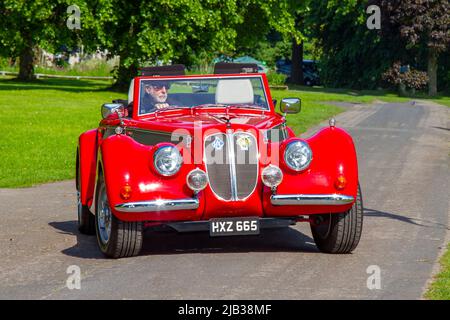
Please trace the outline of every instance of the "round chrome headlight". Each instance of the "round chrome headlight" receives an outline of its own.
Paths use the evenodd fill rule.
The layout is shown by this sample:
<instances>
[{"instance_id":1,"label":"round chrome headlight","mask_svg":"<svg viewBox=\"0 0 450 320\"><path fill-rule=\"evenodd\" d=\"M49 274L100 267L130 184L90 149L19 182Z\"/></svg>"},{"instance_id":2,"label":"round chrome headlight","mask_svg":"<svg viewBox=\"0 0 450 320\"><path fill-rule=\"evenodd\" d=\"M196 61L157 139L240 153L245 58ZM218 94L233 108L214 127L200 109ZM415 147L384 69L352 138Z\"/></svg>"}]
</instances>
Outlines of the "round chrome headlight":
<instances>
[{"instance_id":1,"label":"round chrome headlight","mask_svg":"<svg viewBox=\"0 0 450 320\"><path fill-rule=\"evenodd\" d=\"M281 183L283 178L283 174L280 168L274 165L270 165L263 169L261 176L263 183L268 187L272 188L276 187Z\"/></svg>"},{"instance_id":2,"label":"round chrome headlight","mask_svg":"<svg viewBox=\"0 0 450 320\"><path fill-rule=\"evenodd\" d=\"M188 186L191 190L197 191L201 191L207 186L208 180L206 173L202 170L197 168L193 170L187 175L186 181Z\"/></svg>"},{"instance_id":3,"label":"round chrome headlight","mask_svg":"<svg viewBox=\"0 0 450 320\"><path fill-rule=\"evenodd\" d=\"M288 167L296 171L300 171L306 169L309 165L312 159L312 152L309 146L305 141L300 140L291 141L287 146L285 150L284 157L285 162Z\"/></svg>"},{"instance_id":4,"label":"round chrome headlight","mask_svg":"<svg viewBox=\"0 0 450 320\"><path fill-rule=\"evenodd\" d=\"M155 152L154 157L154 167L161 175L166 176L171 176L175 174L180 170L182 162L182 157L179 151L176 147L172 146L162 146Z\"/></svg>"}]
</instances>

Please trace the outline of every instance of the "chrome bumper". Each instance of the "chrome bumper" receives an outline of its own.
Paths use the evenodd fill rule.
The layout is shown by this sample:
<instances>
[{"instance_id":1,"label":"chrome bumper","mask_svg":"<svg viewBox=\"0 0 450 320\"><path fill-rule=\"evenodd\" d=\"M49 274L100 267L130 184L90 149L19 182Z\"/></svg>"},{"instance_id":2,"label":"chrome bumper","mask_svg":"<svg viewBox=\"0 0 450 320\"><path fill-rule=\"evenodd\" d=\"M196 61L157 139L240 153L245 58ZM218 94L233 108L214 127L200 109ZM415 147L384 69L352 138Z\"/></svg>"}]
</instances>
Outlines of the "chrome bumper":
<instances>
[{"instance_id":1,"label":"chrome bumper","mask_svg":"<svg viewBox=\"0 0 450 320\"><path fill-rule=\"evenodd\" d=\"M199 200L195 198L187 198L189 199L169 200L163 199L159 200L138 202L131 202L119 204L115 206L116 211L131 213L150 212L163 211L186 210L191 210L199 208Z\"/></svg>"},{"instance_id":2,"label":"chrome bumper","mask_svg":"<svg viewBox=\"0 0 450 320\"><path fill-rule=\"evenodd\" d=\"M271 201L272 205L276 206L289 205L343 205L352 203L354 201L354 197L346 195L334 194L289 194L285 195L271 195Z\"/></svg>"}]
</instances>

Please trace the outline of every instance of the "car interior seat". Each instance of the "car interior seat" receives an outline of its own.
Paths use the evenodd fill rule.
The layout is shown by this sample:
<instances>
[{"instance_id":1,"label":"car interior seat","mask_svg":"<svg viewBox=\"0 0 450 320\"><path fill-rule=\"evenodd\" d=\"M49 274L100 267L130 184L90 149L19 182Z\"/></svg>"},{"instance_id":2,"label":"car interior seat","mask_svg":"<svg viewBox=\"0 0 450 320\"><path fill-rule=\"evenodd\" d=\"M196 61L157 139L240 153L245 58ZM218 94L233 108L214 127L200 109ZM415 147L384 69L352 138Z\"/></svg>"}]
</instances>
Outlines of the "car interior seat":
<instances>
[{"instance_id":1,"label":"car interior seat","mask_svg":"<svg viewBox=\"0 0 450 320\"><path fill-rule=\"evenodd\" d=\"M222 79L218 81L215 96L215 100L216 104L254 104L254 96L253 87L250 79Z\"/></svg>"}]
</instances>

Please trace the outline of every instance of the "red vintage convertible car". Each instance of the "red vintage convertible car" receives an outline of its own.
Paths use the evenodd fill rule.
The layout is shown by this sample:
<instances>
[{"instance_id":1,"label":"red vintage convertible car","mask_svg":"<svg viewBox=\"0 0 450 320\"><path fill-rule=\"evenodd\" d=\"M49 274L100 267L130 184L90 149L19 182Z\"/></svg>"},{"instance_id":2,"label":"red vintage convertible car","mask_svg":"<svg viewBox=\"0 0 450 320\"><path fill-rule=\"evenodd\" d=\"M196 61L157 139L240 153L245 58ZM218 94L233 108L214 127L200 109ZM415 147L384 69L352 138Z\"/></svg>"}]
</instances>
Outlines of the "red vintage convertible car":
<instances>
[{"instance_id":1,"label":"red vintage convertible car","mask_svg":"<svg viewBox=\"0 0 450 320\"><path fill-rule=\"evenodd\" d=\"M276 101L272 100L266 75L258 73L255 65L217 64L213 75L184 75L184 67L180 65L148 68L141 69L141 75L134 78L130 87L128 100L119 100L102 105L102 119L98 127L80 135L77 151L76 172L79 230L86 234L96 234L100 249L107 256L116 258L138 255L143 244L143 230L148 227L167 226L179 232L200 231L209 232L210 236L257 235L263 228L286 227L301 221L310 223L313 237L320 251L330 253L349 253L356 248L361 235L363 216L362 199L358 181L357 159L353 142L348 133L334 125L334 121L308 139L300 139L286 124L286 114L300 112L300 100L296 98L284 98L280 103L281 114L276 112Z\"/></svg>"}]
</instances>

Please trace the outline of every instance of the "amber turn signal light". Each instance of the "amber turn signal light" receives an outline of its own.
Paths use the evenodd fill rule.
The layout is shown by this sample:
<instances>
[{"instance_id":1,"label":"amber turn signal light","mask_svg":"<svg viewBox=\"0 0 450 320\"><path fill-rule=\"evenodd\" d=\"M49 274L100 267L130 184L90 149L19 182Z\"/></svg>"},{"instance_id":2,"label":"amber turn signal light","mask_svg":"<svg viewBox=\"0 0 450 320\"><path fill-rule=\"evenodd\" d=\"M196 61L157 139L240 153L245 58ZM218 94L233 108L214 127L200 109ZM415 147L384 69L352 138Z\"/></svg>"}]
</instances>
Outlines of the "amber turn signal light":
<instances>
[{"instance_id":1,"label":"amber turn signal light","mask_svg":"<svg viewBox=\"0 0 450 320\"><path fill-rule=\"evenodd\" d=\"M336 178L335 185L336 189L340 190L344 189L347 183L345 176L341 175Z\"/></svg>"},{"instance_id":2,"label":"amber turn signal light","mask_svg":"<svg viewBox=\"0 0 450 320\"><path fill-rule=\"evenodd\" d=\"M128 200L131 196L132 191L131 186L127 185L125 185L121 188L120 193L120 195L123 200Z\"/></svg>"}]
</instances>

